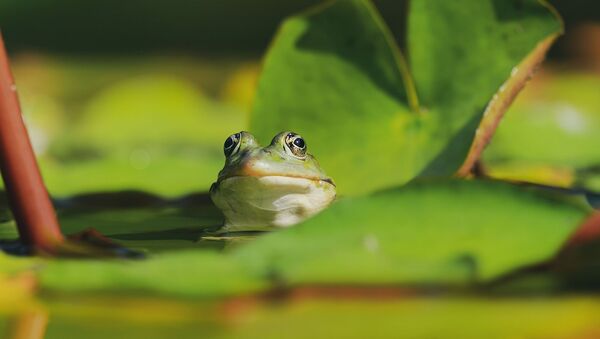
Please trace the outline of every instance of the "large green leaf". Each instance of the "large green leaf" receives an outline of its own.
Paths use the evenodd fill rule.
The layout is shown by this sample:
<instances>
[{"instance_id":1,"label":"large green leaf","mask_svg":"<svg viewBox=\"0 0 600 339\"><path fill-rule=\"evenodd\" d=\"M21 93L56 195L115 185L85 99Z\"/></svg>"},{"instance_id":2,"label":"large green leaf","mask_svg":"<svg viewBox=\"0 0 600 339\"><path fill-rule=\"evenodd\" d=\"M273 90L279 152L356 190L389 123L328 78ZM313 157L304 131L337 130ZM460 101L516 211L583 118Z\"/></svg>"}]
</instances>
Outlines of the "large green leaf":
<instances>
[{"instance_id":1,"label":"large green leaf","mask_svg":"<svg viewBox=\"0 0 600 339\"><path fill-rule=\"evenodd\" d=\"M321 214L293 228L269 234L224 254L208 253L204 250L191 250L157 254L144 262L108 262L52 261L41 271L42 286L50 290L83 291L141 290L159 293L200 296L219 296L303 284L336 284L467 285L487 282L514 270L549 259L586 215L587 210L544 193L497 182L461 181L437 182L414 184L365 197L342 200ZM155 247L161 239L152 239L148 244ZM143 247L143 241L136 245Z\"/></svg>"},{"instance_id":2,"label":"large green leaf","mask_svg":"<svg viewBox=\"0 0 600 339\"><path fill-rule=\"evenodd\" d=\"M268 270L281 280L292 284L305 283L400 283L408 284L484 282L521 267L548 259L555 253L586 215L585 210L533 191L498 182L459 181L439 182L413 183L403 188L381 192L369 197L349 199L342 201L305 223L288 231L273 234L260 239L237 252L241 259Z\"/></svg>"},{"instance_id":3,"label":"large green leaf","mask_svg":"<svg viewBox=\"0 0 600 339\"><path fill-rule=\"evenodd\" d=\"M536 1L476 1L450 2L425 0L412 2L408 26L409 55L415 78L414 84L405 61L383 21L367 0L341 0L326 4L285 21L265 58L251 119L251 129L264 142L281 130L294 130L305 136L312 151L337 182L342 194L362 193L408 181L421 173L429 175L451 175L459 169L470 153L467 171L481 151L481 146L494 130L495 124L561 28L560 22L551 11ZM477 137L476 130L487 107L488 117Z\"/></svg>"}]
</instances>

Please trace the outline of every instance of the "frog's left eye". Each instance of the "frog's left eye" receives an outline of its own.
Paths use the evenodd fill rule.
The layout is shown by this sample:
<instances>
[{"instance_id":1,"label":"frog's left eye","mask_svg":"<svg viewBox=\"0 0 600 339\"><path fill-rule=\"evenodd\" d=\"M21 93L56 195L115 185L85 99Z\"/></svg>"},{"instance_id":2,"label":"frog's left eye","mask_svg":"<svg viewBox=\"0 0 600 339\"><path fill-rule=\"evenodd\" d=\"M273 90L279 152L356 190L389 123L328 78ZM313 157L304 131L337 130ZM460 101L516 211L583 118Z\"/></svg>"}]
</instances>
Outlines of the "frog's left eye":
<instances>
[{"instance_id":1,"label":"frog's left eye","mask_svg":"<svg viewBox=\"0 0 600 339\"><path fill-rule=\"evenodd\" d=\"M224 143L224 153L226 157L228 157L237 152L239 149L241 138L241 133L235 133L227 138Z\"/></svg>"},{"instance_id":2,"label":"frog's left eye","mask_svg":"<svg viewBox=\"0 0 600 339\"><path fill-rule=\"evenodd\" d=\"M302 159L306 158L307 146L304 140L300 135L293 133L288 133L285 138L285 143L289 151L296 157Z\"/></svg>"}]
</instances>

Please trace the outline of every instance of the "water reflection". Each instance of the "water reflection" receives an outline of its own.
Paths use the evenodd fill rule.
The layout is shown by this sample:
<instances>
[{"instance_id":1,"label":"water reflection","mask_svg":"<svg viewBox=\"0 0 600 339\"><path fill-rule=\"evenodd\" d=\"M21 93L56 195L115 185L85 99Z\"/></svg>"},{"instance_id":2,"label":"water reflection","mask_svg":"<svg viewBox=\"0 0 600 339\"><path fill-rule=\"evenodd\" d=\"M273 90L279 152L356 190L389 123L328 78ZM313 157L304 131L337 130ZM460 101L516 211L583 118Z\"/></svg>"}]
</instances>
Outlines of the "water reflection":
<instances>
[{"instance_id":1,"label":"water reflection","mask_svg":"<svg viewBox=\"0 0 600 339\"><path fill-rule=\"evenodd\" d=\"M46 300L48 312L40 309L11 316L4 338L59 339L80 338L239 338L367 338L371 337L392 338L402 337L421 338L483 337L490 338L523 337L594 337L600 329L597 320L600 302L597 298L566 297L524 298L515 297L493 298L470 295L431 296L398 294L393 296L375 297L371 294L361 294L359 288L351 295L316 293L314 289L281 297L276 300L263 297L249 296L215 302L206 300L188 301L147 297L103 296L51 297Z\"/></svg>"}]
</instances>

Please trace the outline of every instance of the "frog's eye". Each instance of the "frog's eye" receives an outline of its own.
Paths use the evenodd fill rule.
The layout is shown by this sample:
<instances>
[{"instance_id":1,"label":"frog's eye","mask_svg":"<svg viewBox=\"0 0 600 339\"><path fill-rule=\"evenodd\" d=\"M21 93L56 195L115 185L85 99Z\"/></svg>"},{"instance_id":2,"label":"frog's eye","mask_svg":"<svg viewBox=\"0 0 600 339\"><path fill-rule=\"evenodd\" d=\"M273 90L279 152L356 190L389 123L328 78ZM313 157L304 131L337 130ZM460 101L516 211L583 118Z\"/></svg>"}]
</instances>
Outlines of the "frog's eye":
<instances>
[{"instance_id":1,"label":"frog's eye","mask_svg":"<svg viewBox=\"0 0 600 339\"><path fill-rule=\"evenodd\" d=\"M296 157L302 159L306 158L307 145L304 140L300 135L293 133L288 133L285 138L285 144L290 152Z\"/></svg>"},{"instance_id":2,"label":"frog's eye","mask_svg":"<svg viewBox=\"0 0 600 339\"><path fill-rule=\"evenodd\" d=\"M228 157L237 152L239 149L241 138L241 133L237 133L230 136L225 140L224 145L224 153L226 157Z\"/></svg>"}]
</instances>

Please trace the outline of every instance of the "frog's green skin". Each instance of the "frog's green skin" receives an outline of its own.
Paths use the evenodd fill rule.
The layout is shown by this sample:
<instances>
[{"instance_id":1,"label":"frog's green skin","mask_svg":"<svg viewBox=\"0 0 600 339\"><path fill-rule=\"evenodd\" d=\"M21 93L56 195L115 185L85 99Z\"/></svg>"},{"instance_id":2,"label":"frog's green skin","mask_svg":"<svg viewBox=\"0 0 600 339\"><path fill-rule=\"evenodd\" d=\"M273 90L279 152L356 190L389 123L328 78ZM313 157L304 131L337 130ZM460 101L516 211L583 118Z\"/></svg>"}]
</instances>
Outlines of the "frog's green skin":
<instances>
[{"instance_id":1,"label":"frog's green skin","mask_svg":"<svg viewBox=\"0 0 600 339\"><path fill-rule=\"evenodd\" d=\"M251 134L243 131L230 136L225 143L226 160L224 168L219 172L218 179L211 187L211 197L216 206L222 210L225 216L225 223L222 230L226 232L254 230L268 230L293 225L317 213L329 205L334 199L336 195L335 183L325 174L314 157L306 151L306 145L299 135L292 132L282 132L275 136L270 145L262 148Z\"/></svg>"}]
</instances>

